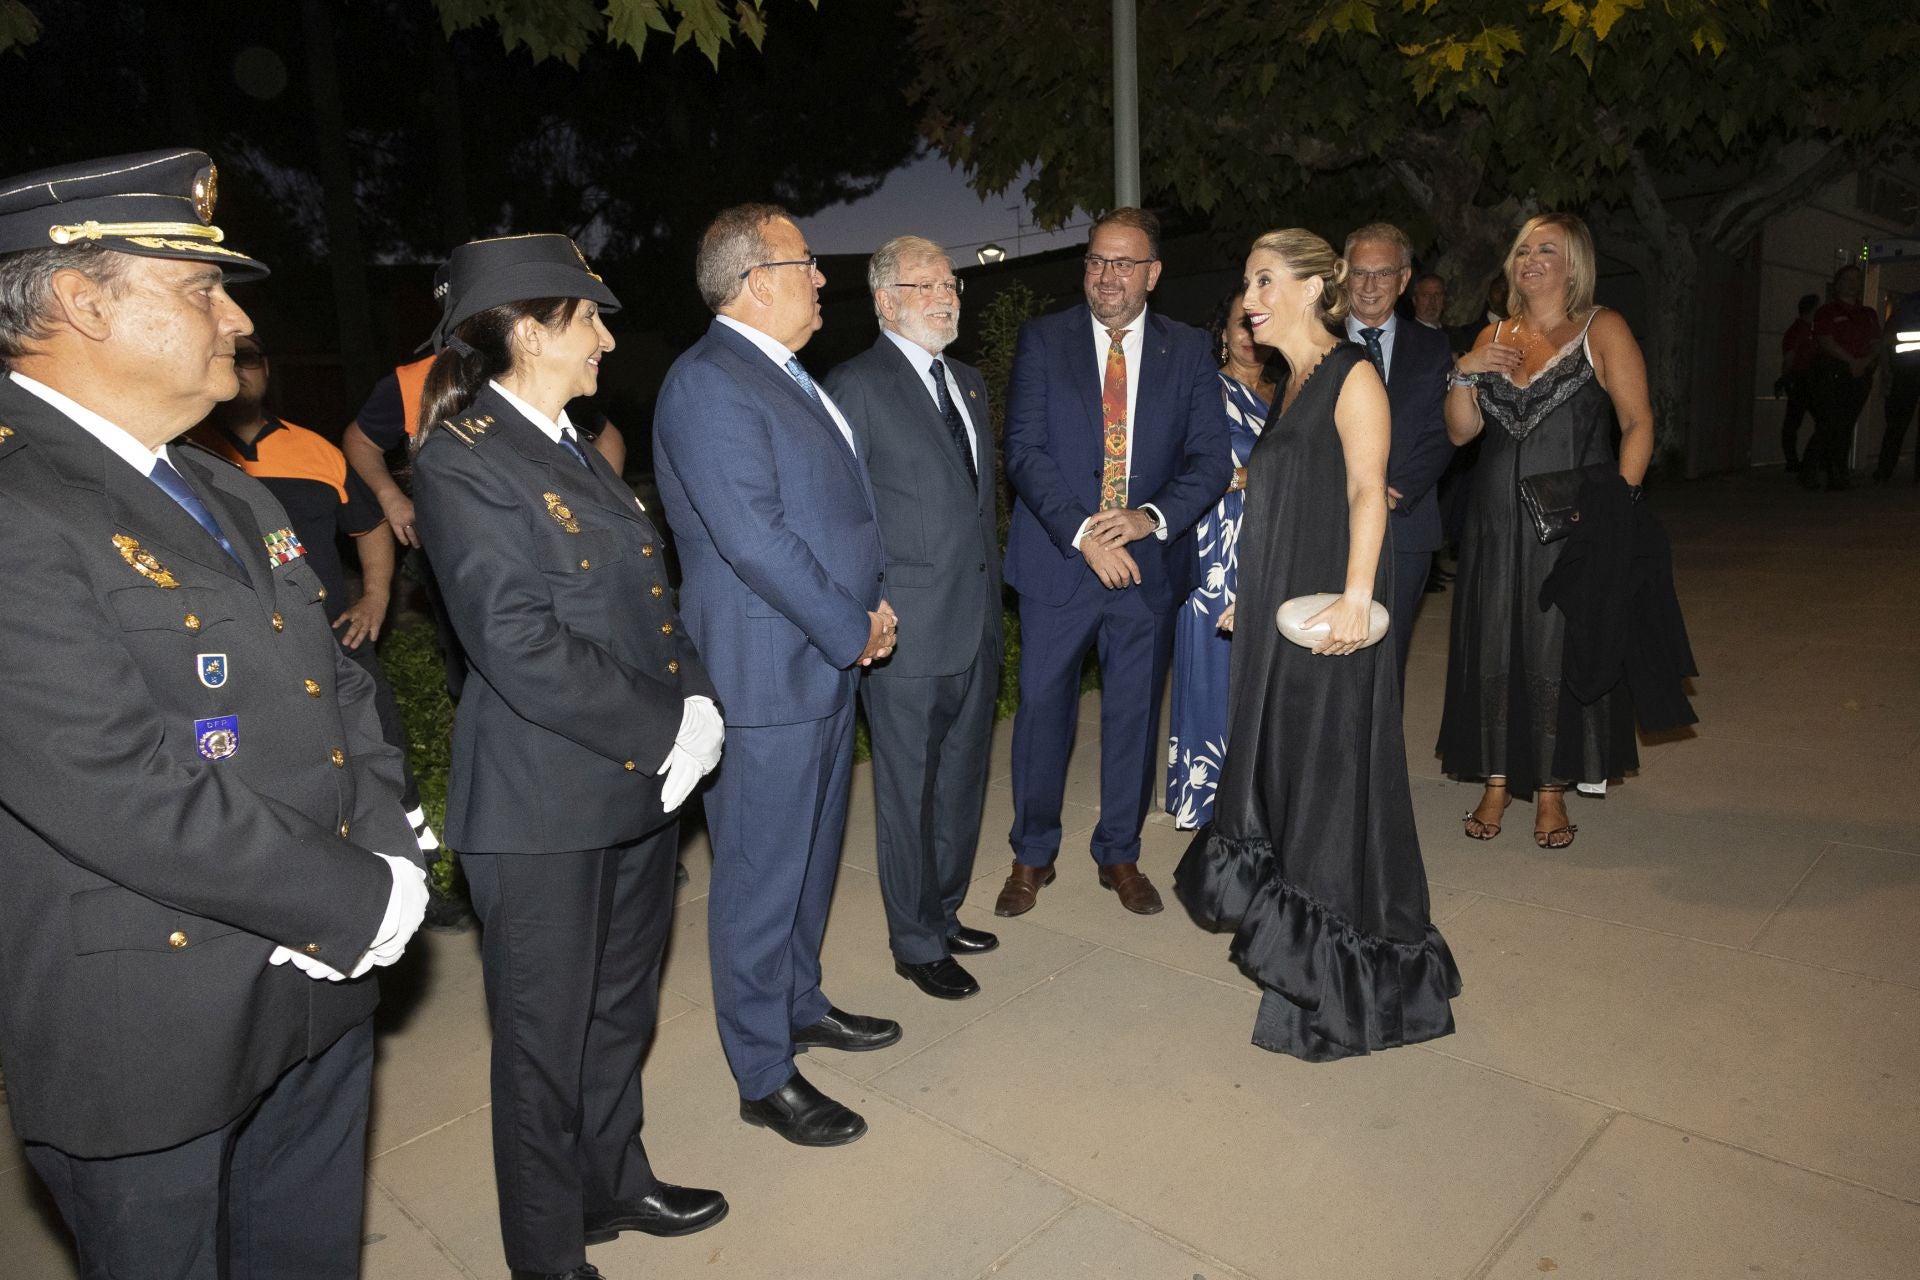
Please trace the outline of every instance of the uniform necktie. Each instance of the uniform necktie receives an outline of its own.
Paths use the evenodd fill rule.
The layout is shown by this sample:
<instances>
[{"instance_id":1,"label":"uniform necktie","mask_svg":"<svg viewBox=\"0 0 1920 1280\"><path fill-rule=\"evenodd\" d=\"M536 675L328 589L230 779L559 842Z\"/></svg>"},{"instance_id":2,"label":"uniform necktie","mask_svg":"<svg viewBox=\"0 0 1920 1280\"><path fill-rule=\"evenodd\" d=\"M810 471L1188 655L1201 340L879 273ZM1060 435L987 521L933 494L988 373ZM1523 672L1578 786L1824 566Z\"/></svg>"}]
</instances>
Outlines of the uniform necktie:
<instances>
[{"instance_id":1,"label":"uniform necktie","mask_svg":"<svg viewBox=\"0 0 1920 1280\"><path fill-rule=\"evenodd\" d=\"M560 442L584 468L591 470L591 466L581 447L576 440L571 426L561 429Z\"/></svg>"},{"instance_id":2,"label":"uniform necktie","mask_svg":"<svg viewBox=\"0 0 1920 1280\"><path fill-rule=\"evenodd\" d=\"M1107 356L1102 390L1103 450L1104 455L1100 503L1101 510L1126 508L1127 504L1127 396L1128 382L1125 351L1121 343L1128 330L1109 328L1110 345Z\"/></svg>"},{"instance_id":3,"label":"uniform necktie","mask_svg":"<svg viewBox=\"0 0 1920 1280\"><path fill-rule=\"evenodd\" d=\"M165 458L157 458L149 478L171 498L210 535L244 572L245 567L211 512L182 477Z\"/></svg>"},{"instance_id":4,"label":"uniform necktie","mask_svg":"<svg viewBox=\"0 0 1920 1280\"><path fill-rule=\"evenodd\" d=\"M784 366L796 382L816 404L824 408L824 403L814 383L796 356L790 357Z\"/></svg>"},{"instance_id":5,"label":"uniform necktie","mask_svg":"<svg viewBox=\"0 0 1920 1280\"><path fill-rule=\"evenodd\" d=\"M930 362L937 404L954 444L959 451L970 479L977 488L978 474L972 450L966 435L965 426L948 388L943 361L936 359Z\"/></svg>"},{"instance_id":6,"label":"uniform necktie","mask_svg":"<svg viewBox=\"0 0 1920 1280\"><path fill-rule=\"evenodd\" d=\"M1383 328L1363 327L1360 332L1366 346L1367 355L1384 383L1387 375L1384 350L1381 339L1385 331Z\"/></svg>"}]
</instances>

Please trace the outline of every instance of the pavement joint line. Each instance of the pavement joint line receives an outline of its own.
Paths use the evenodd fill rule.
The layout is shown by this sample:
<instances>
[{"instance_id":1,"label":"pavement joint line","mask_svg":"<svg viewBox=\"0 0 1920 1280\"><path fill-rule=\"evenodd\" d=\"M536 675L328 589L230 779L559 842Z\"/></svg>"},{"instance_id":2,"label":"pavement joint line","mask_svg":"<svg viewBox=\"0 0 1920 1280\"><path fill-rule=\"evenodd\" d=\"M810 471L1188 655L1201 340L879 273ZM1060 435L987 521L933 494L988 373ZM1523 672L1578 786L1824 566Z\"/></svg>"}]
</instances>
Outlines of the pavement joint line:
<instances>
[{"instance_id":1,"label":"pavement joint line","mask_svg":"<svg viewBox=\"0 0 1920 1280\"><path fill-rule=\"evenodd\" d=\"M1104 941L1089 938L1065 929L1052 927L1035 921L1030 927L1038 928L1058 936L1087 943L1096 951L1103 950L1147 962L1180 974L1200 979L1233 991L1246 993L1246 989L1240 984L1186 968L1181 965ZM1227 938L1227 934L1215 934L1216 937Z\"/></svg>"},{"instance_id":2,"label":"pavement joint line","mask_svg":"<svg viewBox=\"0 0 1920 1280\"><path fill-rule=\"evenodd\" d=\"M992 1260L986 1268L976 1274L975 1280L987 1280L991 1277L1018 1252L1060 1221L1083 1202L1077 1198L1069 1201L1056 1212L1019 1239Z\"/></svg>"},{"instance_id":3,"label":"pavement joint line","mask_svg":"<svg viewBox=\"0 0 1920 1280\"><path fill-rule=\"evenodd\" d=\"M1802 888L1835 846L1832 841L1822 846L1818 853L1776 906L1772 909L1747 941L1743 949L1756 952L1759 939L1774 922L1793 902Z\"/></svg>"},{"instance_id":4,"label":"pavement joint line","mask_svg":"<svg viewBox=\"0 0 1920 1280\"><path fill-rule=\"evenodd\" d=\"M1806 969L1858 978L1907 990L1920 990L1920 984L1801 959L1755 950L1749 946L1715 941L1635 923L1576 911L1562 907L1475 890L1483 900L1550 912L1588 921L1687 942L1740 955L1756 956Z\"/></svg>"},{"instance_id":5,"label":"pavement joint line","mask_svg":"<svg viewBox=\"0 0 1920 1280\"><path fill-rule=\"evenodd\" d=\"M879 1094L888 1102L911 1115L990 1155L1066 1192L1073 1199L1048 1224L1073 1208L1075 1202L1084 1202L1106 1210L1146 1233L1227 1272L1227 1280L1254 1280L1253 1274L1226 1262L1199 1245L1174 1235L1164 1229L1045 1169L1017 1157L984 1138L920 1107L876 1084L893 1066L864 1082L827 1064L821 1064L826 1072L838 1076L855 1089L866 1089ZM995 1265L1005 1262L1007 1255L1002 1255Z\"/></svg>"},{"instance_id":6,"label":"pavement joint line","mask_svg":"<svg viewBox=\"0 0 1920 1280\"><path fill-rule=\"evenodd\" d=\"M423 1140L447 1128L460 1123L481 1112L491 1110L490 1100L459 1115L446 1120L391 1146L372 1153L369 1157L369 1176L371 1177L371 1163Z\"/></svg>"},{"instance_id":7,"label":"pavement joint line","mask_svg":"<svg viewBox=\"0 0 1920 1280\"><path fill-rule=\"evenodd\" d=\"M474 1280L480 1280L478 1274L443 1241L438 1234L411 1210L395 1189L377 1177L369 1167L366 1180L384 1194L398 1212L432 1243L433 1247L461 1274Z\"/></svg>"},{"instance_id":8,"label":"pavement joint line","mask_svg":"<svg viewBox=\"0 0 1920 1280\"><path fill-rule=\"evenodd\" d=\"M1505 1255L1520 1235L1537 1217L1543 1207L1571 1176L1573 1172L1610 1128L1620 1112L1610 1109L1607 1114L1603 1115L1573 1154L1522 1209L1517 1217L1494 1243L1478 1264L1467 1273L1467 1280L1483 1280Z\"/></svg>"}]
</instances>

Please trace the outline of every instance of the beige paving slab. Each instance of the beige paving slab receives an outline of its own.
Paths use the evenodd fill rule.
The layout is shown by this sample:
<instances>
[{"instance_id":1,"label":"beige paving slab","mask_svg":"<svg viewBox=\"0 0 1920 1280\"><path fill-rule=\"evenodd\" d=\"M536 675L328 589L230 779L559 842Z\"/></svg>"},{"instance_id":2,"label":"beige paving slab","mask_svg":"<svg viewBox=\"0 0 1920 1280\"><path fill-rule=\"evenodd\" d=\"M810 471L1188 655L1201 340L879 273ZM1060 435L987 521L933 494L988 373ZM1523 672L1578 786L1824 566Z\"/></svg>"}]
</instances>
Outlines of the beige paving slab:
<instances>
[{"instance_id":1,"label":"beige paving slab","mask_svg":"<svg viewBox=\"0 0 1920 1280\"><path fill-rule=\"evenodd\" d=\"M1192 1280L1243 1280L1246 1274L1145 1230L1125 1218L1097 1204L1079 1201L1017 1250L990 1273L994 1280Z\"/></svg>"},{"instance_id":2,"label":"beige paving slab","mask_svg":"<svg viewBox=\"0 0 1920 1280\"><path fill-rule=\"evenodd\" d=\"M1711 626L1696 625L1689 618L1689 640L1703 688L1716 689L1735 687L1750 695L1754 685L1768 686L1808 645L1805 634L1777 634L1756 630L1749 619L1744 625L1737 619Z\"/></svg>"},{"instance_id":3,"label":"beige paving slab","mask_svg":"<svg viewBox=\"0 0 1920 1280\"><path fill-rule=\"evenodd\" d=\"M1455 1008L1460 1031L1437 1049L1616 1107L1910 1198L1920 1195L1920 1113L1911 1103L1920 1084L1920 990L1520 904L1481 899L1449 925L1447 937L1465 978L1466 992Z\"/></svg>"},{"instance_id":4,"label":"beige paving slab","mask_svg":"<svg viewBox=\"0 0 1920 1280\"><path fill-rule=\"evenodd\" d=\"M1843 845L1830 846L1790 900L1753 940L1755 950L1920 987L1920 855Z\"/></svg>"},{"instance_id":5,"label":"beige paving slab","mask_svg":"<svg viewBox=\"0 0 1920 1280\"><path fill-rule=\"evenodd\" d=\"M1783 669L1761 690L1700 679L1692 699L1701 722L1694 727L1699 736L1732 739L1853 756L1898 756L1920 741L1920 701L1866 677L1794 675ZM1896 650L1879 650L1905 656L1918 668L1914 655ZM1791 697L1781 693L1781 687L1791 687Z\"/></svg>"},{"instance_id":6,"label":"beige paving slab","mask_svg":"<svg viewBox=\"0 0 1920 1280\"><path fill-rule=\"evenodd\" d=\"M500 1277L506 1270L500 1244L492 1158L490 1109L482 1109L376 1157L370 1164L370 1176L386 1195L461 1265L479 1276Z\"/></svg>"},{"instance_id":7,"label":"beige paving slab","mask_svg":"<svg viewBox=\"0 0 1920 1280\"><path fill-rule=\"evenodd\" d=\"M472 1280L477 1276L494 1276L497 1270L474 1270L462 1264L458 1257L440 1243L423 1224L410 1215L390 1193L376 1182L369 1189L362 1253L362 1280Z\"/></svg>"},{"instance_id":8,"label":"beige paving slab","mask_svg":"<svg viewBox=\"0 0 1920 1280\"><path fill-rule=\"evenodd\" d=\"M1429 878L1454 888L1529 902L1730 945L1745 945L1778 907L1820 855L1826 842L1798 832L1737 827L1659 811L1628 809L1612 801L1576 797L1568 801L1570 816L1581 828L1572 847L1543 852L1532 841L1533 807L1519 800L1510 806L1502 833L1492 841L1470 840L1461 829L1459 813L1478 799L1478 786L1415 779L1412 792Z\"/></svg>"},{"instance_id":9,"label":"beige paving slab","mask_svg":"<svg viewBox=\"0 0 1920 1280\"><path fill-rule=\"evenodd\" d=\"M1604 1114L1598 1106L1412 1048L1339 1064L1309 1065L1250 1046L1256 997L1134 957L1103 951L986 1019L878 1077L871 1083L1177 1239L1202 1243L1211 1255L1266 1279L1463 1275L1581 1146Z\"/></svg>"},{"instance_id":10,"label":"beige paving slab","mask_svg":"<svg viewBox=\"0 0 1920 1280\"><path fill-rule=\"evenodd\" d=\"M0 1273L32 1280L69 1280L78 1275L69 1236L51 1200L30 1167L23 1162L0 1172Z\"/></svg>"},{"instance_id":11,"label":"beige paving slab","mask_svg":"<svg viewBox=\"0 0 1920 1280\"><path fill-rule=\"evenodd\" d=\"M1487 1280L1537 1280L1542 1274L1605 1280L1911 1280L1920 1254L1920 1207L1629 1116L1619 1116L1499 1257Z\"/></svg>"},{"instance_id":12,"label":"beige paving slab","mask_svg":"<svg viewBox=\"0 0 1920 1280\"><path fill-rule=\"evenodd\" d=\"M1645 806L1712 821L1801 833L1849 843L1920 852L1920 807L1914 804L1912 762L1899 755L1860 755L1701 736L1663 757L1660 769L1647 769L1606 801L1627 808Z\"/></svg>"},{"instance_id":13,"label":"beige paving slab","mask_svg":"<svg viewBox=\"0 0 1920 1280\"><path fill-rule=\"evenodd\" d=\"M0 1174L24 1165L24 1151L12 1125L10 1113L6 1104L4 1088L0 1086Z\"/></svg>"}]
</instances>

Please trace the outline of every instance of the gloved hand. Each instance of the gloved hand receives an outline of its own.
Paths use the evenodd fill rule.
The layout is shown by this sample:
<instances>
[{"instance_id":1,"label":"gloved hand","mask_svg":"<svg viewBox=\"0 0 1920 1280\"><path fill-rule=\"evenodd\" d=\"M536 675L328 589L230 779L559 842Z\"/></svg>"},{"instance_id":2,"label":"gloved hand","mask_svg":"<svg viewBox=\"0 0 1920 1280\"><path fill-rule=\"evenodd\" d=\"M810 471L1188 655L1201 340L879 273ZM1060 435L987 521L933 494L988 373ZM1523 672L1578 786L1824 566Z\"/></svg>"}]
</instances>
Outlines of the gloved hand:
<instances>
[{"instance_id":1,"label":"gloved hand","mask_svg":"<svg viewBox=\"0 0 1920 1280\"><path fill-rule=\"evenodd\" d=\"M702 777L716 767L721 755L724 739L724 723L716 705L707 696L695 695L685 699L682 720L674 745L657 773L666 779L662 788L662 804L665 811L672 812L684 802Z\"/></svg>"},{"instance_id":2,"label":"gloved hand","mask_svg":"<svg viewBox=\"0 0 1920 1280\"><path fill-rule=\"evenodd\" d=\"M421 924L428 901L425 872L410 859L377 853L386 862L392 877L392 887L387 907L373 943L349 975L312 957L284 946L277 947L269 958L269 965L292 964L311 978L342 982L348 977L358 978L377 965L390 965L400 958L408 941Z\"/></svg>"},{"instance_id":3,"label":"gloved hand","mask_svg":"<svg viewBox=\"0 0 1920 1280\"><path fill-rule=\"evenodd\" d=\"M278 946L269 957L269 964L275 966L290 963L312 978L337 982L345 980L345 975L333 968L300 952L293 951L284 946Z\"/></svg>"}]
</instances>

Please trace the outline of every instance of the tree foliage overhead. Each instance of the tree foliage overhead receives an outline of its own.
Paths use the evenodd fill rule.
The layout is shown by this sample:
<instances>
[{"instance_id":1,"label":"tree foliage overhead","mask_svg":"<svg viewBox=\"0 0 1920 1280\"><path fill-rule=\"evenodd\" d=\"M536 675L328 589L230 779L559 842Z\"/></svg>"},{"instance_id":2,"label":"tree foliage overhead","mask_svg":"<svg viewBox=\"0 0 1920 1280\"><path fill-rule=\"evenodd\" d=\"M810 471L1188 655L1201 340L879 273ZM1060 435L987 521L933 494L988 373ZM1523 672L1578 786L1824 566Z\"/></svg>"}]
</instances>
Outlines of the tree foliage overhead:
<instances>
[{"instance_id":1,"label":"tree foliage overhead","mask_svg":"<svg viewBox=\"0 0 1920 1280\"><path fill-rule=\"evenodd\" d=\"M495 25L509 52L525 46L536 63L551 58L576 66L584 53L603 39L642 57L653 34L668 36L674 53L690 42L716 67L722 52L739 36L760 50L767 34L767 0L567 0L434 0L448 35L487 23Z\"/></svg>"}]
</instances>

